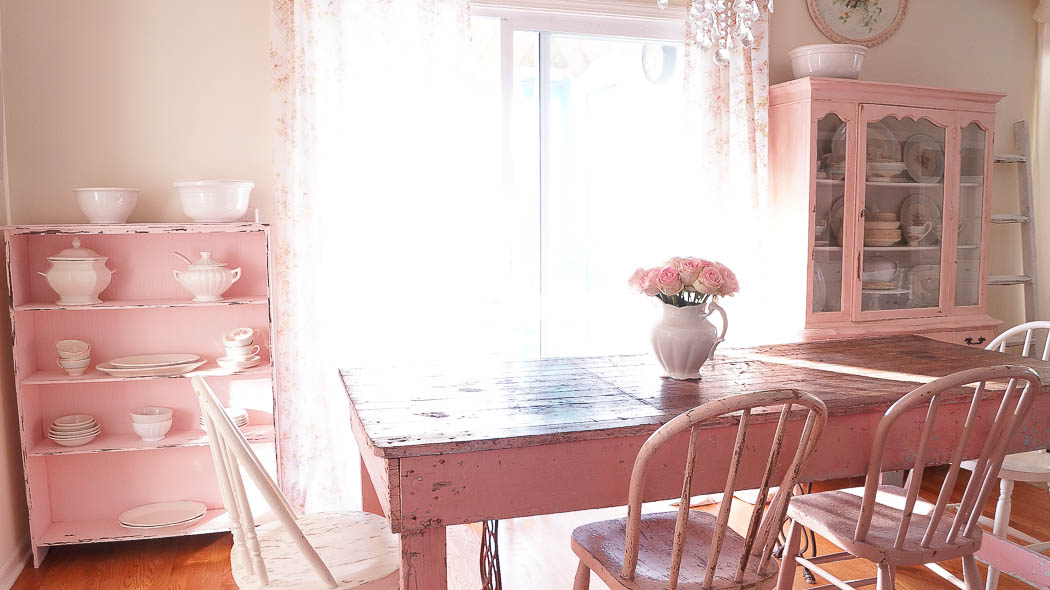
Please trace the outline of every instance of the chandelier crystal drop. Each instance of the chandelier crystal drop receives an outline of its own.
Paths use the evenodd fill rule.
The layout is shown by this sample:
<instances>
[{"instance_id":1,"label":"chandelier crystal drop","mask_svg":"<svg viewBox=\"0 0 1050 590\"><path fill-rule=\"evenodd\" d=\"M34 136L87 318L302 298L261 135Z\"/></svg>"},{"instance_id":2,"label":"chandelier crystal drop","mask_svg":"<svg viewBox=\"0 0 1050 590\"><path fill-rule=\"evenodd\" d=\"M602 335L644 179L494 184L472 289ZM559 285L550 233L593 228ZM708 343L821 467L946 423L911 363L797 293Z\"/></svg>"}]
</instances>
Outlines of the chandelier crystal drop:
<instances>
[{"instance_id":1,"label":"chandelier crystal drop","mask_svg":"<svg viewBox=\"0 0 1050 590\"><path fill-rule=\"evenodd\" d=\"M730 51L734 46L734 42L745 48L750 47L754 42L753 24L763 16L758 0L691 0L687 17L694 31L696 45L705 50L713 50L713 61L720 66L728 65L730 58ZM773 0L766 0L766 7L771 14L774 9ZM667 7L669 0L656 0L658 7L663 8Z\"/></svg>"}]
</instances>

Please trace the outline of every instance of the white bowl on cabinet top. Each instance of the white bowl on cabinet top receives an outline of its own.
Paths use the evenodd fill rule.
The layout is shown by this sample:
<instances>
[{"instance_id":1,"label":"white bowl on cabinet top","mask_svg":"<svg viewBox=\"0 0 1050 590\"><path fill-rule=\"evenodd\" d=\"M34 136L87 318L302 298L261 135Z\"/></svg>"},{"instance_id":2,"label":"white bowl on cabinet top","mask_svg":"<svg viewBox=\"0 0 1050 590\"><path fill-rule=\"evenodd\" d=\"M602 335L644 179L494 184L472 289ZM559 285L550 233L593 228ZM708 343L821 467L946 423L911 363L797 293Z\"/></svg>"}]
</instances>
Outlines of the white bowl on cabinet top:
<instances>
[{"instance_id":1,"label":"white bowl on cabinet top","mask_svg":"<svg viewBox=\"0 0 1050 590\"><path fill-rule=\"evenodd\" d=\"M241 220L247 211L254 182L239 180L203 180L199 181L175 182L174 186L178 194L184 213L195 222L232 222Z\"/></svg>"},{"instance_id":2,"label":"white bowl on cabinet top","mask_svg":"<svg viewBox=\"0 0 1050 590\"><path fill-rule=\"evenodd\" d=\"M77 198L78 206L91 223L98 224L121 224L125 222L137 203L138 189L124 188L76 188L72 190Z\"/></svg>"},{"instance_id":3,"label":"white bowl on cabinet top","mask_svg":"<svg viewBox=\"0 0 1050 590\"><path fill-rule=\"evenodd\" d=\"M841 44L817 44L802 46L787 52L795 79L809 76L854 79L859 77L867 49L859 45Z\"/></svg>"}]
</instances>

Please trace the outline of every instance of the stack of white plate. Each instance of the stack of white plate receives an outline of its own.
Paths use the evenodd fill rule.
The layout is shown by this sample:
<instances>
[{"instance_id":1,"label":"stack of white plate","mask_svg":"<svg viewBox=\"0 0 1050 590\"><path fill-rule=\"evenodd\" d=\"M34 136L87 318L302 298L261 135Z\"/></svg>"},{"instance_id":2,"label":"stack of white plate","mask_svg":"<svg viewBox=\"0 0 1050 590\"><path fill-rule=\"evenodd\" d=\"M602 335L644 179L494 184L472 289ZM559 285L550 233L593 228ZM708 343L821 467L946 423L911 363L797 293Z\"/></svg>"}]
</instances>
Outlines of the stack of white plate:
<instances>
[{"instance_id":1,"label":"stack of white plate","mask_svg":"<svg viewBox=\"0 0 1050 590\"><path fill-rule=\"evenodd\" d=\"M92 416L78 414L59 417L53 422L49 430L48 437L58 445L66 447L74 447L89 444L100 432L100 426Z\"/></svg>"},{"instance_id":2,"label":"stack of white plate","mask_svg":"<svg viewBox=\"0 0 1050 590\"><path fill-rule=\"evenodd\" d=\"M176 501L145 505L131 509L121 514L118 519L121 526L133 530L152 533L178 530L189 526L203 517L207 511L205 504L192 501Z\"/></svg>"},{"instance_id":3,"label":"stack of white plate","mask_svg":"<svg viewBox=\"0 0 1050 590\"><path fill-rule=\"evenodd\" d=\"M207 362L197 354L179 353L173 354L155 354L139 355L119 358L97 365L97 369L113 376L123 377L164 376L180 375L192 371Z\"/></svg>"},{"instance_id":4,"label":"stack of white plate","mask_svg":"<svg viewBox=\"0 0 1050 590\"><path fill-rule=\"evenodd\" d=\"M248 425L249 421L247 411L241 408L225 408L225 410L237 428L242 428ZM205 420L204 416L201 416L199 422L202 429L205 429Z\"/></svg>"}]
</instances>

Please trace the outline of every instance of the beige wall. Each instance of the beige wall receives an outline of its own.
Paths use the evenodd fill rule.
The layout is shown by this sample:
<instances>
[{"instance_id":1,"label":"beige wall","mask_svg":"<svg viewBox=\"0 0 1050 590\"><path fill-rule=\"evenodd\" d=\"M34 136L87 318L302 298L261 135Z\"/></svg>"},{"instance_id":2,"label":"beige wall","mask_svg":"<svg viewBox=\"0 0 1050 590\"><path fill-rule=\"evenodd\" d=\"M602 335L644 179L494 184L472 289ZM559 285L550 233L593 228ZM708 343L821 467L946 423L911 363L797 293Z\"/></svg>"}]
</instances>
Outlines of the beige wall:
<instances>
[{"instance_id":1,"label":"beige wall","mask_svg":"<svg viewBox=\"0 0 1050 590\"><path fill-rule=\"evenodd\" d=\"M885 43L870 49L865 61L862 78L868 80L1004 92L1009 94L999 105L996 123L996 150L1002 152L1013 152L1013 121L1033 118L1035 89L1036 24L1031 16L1037 0L913 0L898 32ZM777 1L770 29L770 72L771 84L792 79L786 53L799 45L830 42L817 30L810 17L804 0ZM1020 274L1019 232L1016 226L992 226L991 273L996 274ZM990 291L990 313L1010 325L1023 321L1021 287L997 287ZM1018 211L1015 172L1011 165L996 165L993 187L993 212ZM1040 287L1046 295L1050 295L1050 267L1044 265ZM1035 206L1050 209L1050 198ZM1044 310L1049 310L1050 300L1044 297ZM1041 216L1044 223L1050 224L1050 216Z\"/></svg>"},{"instance_id":2,"label":"beige wall","mask_svg":"<svg viewBox=\"0 0 1050 590\"><path fill-rule=\"evenodd\" d=\"M269 211L273 191L268 0L5 0L1 1L5 95L12 218L17 223L84 221L69 189L80 186L127 186L141 189L140 201L130 221L185 221L171 187L172 181L208 178L245 178L256 182L253 200L264 211Z\"/></svg>"}]
</instances>

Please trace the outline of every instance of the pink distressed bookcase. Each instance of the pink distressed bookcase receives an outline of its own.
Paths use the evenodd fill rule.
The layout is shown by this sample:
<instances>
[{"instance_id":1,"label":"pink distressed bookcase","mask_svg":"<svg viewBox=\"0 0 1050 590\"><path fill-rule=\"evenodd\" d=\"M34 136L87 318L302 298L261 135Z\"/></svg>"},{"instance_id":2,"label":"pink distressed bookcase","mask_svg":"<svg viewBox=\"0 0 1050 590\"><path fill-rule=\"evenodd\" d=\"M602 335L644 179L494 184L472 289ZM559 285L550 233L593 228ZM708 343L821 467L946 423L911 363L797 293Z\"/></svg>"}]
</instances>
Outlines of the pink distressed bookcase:
<instances>
[{"instance_id":1,"label":"pink distressed bookcase","mask_svg":"<svg viewBox=\"0 0 1050 590\"><path fill-rule=\"evenodd\" d=\"M276 451L268 225L253 223L196 224L36 225L4 227L14 354L15 386L34 562L38 567L50 546L195 534L228 529L206 436L199 426L200 411L187 376L116 378L92 369L82 377L69 377L55 365L57 339L80 339L92 344L92 366L116 357L142 353L195 352L210 361L192 374L205 374L224 404L249 410L249 426L243 430L263 461L276 473ZM96 306L56 306L57 297L40 274L50 267L47 257L69 247L74 237L106 257L114 277ZM242 269L242 276L218 303L195 303L172 275L172 269L186 266L170 252L175 251L194 257L201 251L211 251L218 260ZM174 532L146 533L124 529L117 521L118 514L137 505L174 500L197 500L210 507L206 517L189 528ZM235 327L256 327L265 362L243 372L220 369L213 360L223 355L222 335ZM60 447L45 437L53 418L71 413L91 413L103 427L101 435L84 447ZM129 410L149 404L175 409L173 428L162 442L143 442L131 429Z\"/></svg>"},{"instance_id":2,"label":"pink distressed bookcase","mask_svg":"<svg viewBox=\"0 0 1050 590\"><path fill-rule=\"evenodd\" d=\"M914 333L944 341L977 346L991 340L1000 322L987 314L987 289L993 133L996 106L1004 94L827 78L803 78L771 87L769 116L771 196L769 238L771 245L768 284L777 291L778 317L787 333L806 340ZM874 246L865 243L865 223L871 211L898 212L912 194L938 205L940 216L932 223L943 228L913 247L904 243ZM916 180L906 171L889 178L872 177L876 163L892 161L870 153L889 143L877 141L888 132L905 153L912 137L923 136L940 143L943 161L940 175ZM876 285L863 277L861 272L876 268L872 260L880 261L884 268L897 264L896 287ZM841 238L832 235L831 209L841 198L843 214ZM844 155L845 171L837 179L831 164ZM844 126L844 141L835 150L834 138ZM920 297L910 281L914 280L925 289ZM868 134L877 136L870 144Z\"/></svg>"}]
</instances>

